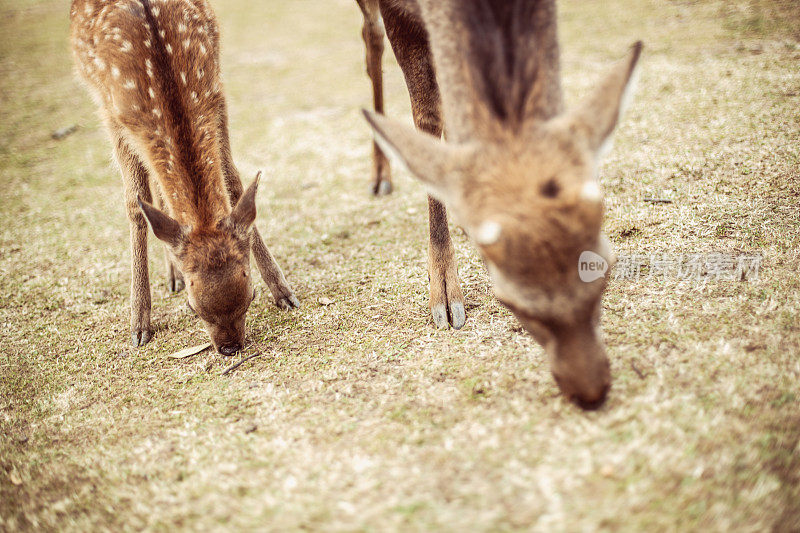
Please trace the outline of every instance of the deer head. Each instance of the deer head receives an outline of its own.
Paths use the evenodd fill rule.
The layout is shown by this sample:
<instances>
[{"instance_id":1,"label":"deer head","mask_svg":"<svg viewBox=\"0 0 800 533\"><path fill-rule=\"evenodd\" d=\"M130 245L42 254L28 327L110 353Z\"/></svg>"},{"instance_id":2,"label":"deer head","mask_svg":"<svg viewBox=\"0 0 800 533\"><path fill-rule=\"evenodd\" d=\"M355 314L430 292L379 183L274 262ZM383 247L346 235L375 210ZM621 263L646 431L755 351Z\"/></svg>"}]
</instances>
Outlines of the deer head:
<instances>
[{"instance_id":1,"label":"deer head","mask_svg":"<svg viewBox=\"0 0 800 533\"><path fill-rule=\"evenodd\" d=\"M593 251L610 264L615 262L607 240L601 233L603 207L597 169L625 104L642 45L637 42L628 58L616 66L577 109L545 119L538 117L524 120L515 128L491 119L462 142L448 143L376 114L364 111L380 147L425 184L430 194L443 202L483 255L497 298L513 312L525 328L545 347L551 362L551 370L561 390L586 408L602 404L610 386L609 364L598 329L601 296L607 282L603 277L586 283L579 278L578 259L583 251Z\"/></svg>"},{"instance_id":2,"label":"deer head","mask_svg":"<svg viewBox=\"0 0 800 533\"><path fill-rule=\"evenodd\" d=\"M224 355L232 355L242 348L245 334L245 314L256 296L250 274L250 230L256 216L255 197L259 179L258 175L241 197L231 213L218 221L212 228L194 228L183 226L162 211L139 199L139 204L155 235L167 245L184 276L190 308L201 318L216 350Z\"/></svg>"}]
</instances>

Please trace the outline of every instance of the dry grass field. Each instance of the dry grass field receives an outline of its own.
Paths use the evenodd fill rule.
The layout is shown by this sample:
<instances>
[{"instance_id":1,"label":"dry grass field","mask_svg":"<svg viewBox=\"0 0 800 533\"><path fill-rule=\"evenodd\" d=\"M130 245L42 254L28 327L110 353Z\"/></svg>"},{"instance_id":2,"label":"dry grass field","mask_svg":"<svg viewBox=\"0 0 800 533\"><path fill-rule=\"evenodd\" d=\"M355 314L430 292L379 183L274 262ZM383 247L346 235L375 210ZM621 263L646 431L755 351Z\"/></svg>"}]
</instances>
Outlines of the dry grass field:
<instances>
[{"instance_id":1,"label":"dry grass field","mask_svg":"<svg viewBox=\"0 0 800 533\"><path fill-rule=\"evenodd\" d=\"M426 201L421 186L395 168L395 194L376 200L369 195L370 133L358 110L371 104L360 35L360 13L352 0L213 0L222 26L224 79L230 107L234 157L246 178L263 168L257 224L304 305L292 314L275 309L264 284L248 316L248 354L262 353L226 376L220 374L236 360L206 352L180 361L166 355L208 338L180 295L167 294L161 248L150 238L155 339L142 349L128 347L129 253L121 181L91 101L75 79L67 44L68 0L0 0L0 530L109 530L584 531L607 530L799 531L800 525L800 25L796 1L562 0L559 15L567 103L574 103L637 38L646 42L640 86L601 173L607 196L606 231L622 257L761 256L759 275L736 281L701 272L692 279L644 268L638 277L614 276L604 300L604 331L614 379L608 403L596 412L583 412L559 395L542 350L492 296L480 259L457 227L453 229L469 318L462 331L437 331L426 309ZM407 93L393 57L385 59L388 114L410 121ZM73 124L78 130L59 141L50 133Z\"/></svg>"}]
</instances>

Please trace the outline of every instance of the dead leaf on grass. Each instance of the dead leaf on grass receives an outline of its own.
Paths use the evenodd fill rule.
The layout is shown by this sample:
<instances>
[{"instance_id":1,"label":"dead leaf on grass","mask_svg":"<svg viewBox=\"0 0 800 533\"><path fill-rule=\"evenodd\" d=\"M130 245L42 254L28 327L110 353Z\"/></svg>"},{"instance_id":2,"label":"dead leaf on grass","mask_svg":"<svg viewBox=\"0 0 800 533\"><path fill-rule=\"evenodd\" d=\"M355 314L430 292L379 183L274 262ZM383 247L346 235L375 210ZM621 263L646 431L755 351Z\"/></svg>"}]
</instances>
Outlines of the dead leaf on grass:
<instances>
[{"instance_id":1,"label":"dead leaf on grass","mask_svg":"<svg viewBox=\"0 0 800 533\"><path fill-rule=\"evenodd\" d=\"M318 300L319 304L325 306L329 306L333 304L334 300L324 297L320 297Z\"/></svg>"},{"instance_id":2,"label":"dead leaf on grass","mask_svg":"<svg viewBox=\"0 0 800 533\"><path fill-rule=\"evenodd\" d=\"M203 344L186 348L179 351L171 354L166 357L176 359L183 359L199 353L211 347L211 343L205 343Z\"/></svg>"}]
</instances>

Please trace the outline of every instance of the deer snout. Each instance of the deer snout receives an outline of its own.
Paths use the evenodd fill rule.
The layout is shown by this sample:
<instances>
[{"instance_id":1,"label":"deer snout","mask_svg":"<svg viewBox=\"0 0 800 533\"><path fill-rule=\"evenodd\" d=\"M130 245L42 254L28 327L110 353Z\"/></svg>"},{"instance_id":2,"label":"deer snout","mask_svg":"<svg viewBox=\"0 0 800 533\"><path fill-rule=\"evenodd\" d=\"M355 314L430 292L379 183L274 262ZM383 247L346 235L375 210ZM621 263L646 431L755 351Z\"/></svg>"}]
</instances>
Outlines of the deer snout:
<instances>
[{"instance_id":1,"label":"deer snout","mask_svg":"<svg viewBox=\"0 0 800 533\"><path fill-rule=\"evenodd\" d=\"M219 324L214 324L206 323L206 328L213 344L218 353L225 356L232 356L243 348L245 337L245 328L244 315L231 323Z\"/></svg>"},{"instance_id":2,"label":"deer snout","mask_svg":"<svg viewBox=\"0 0 800 533\"><path fill-rule=\"evenodd\" d=\"M592 334L584 336L577 335L558 343L553 347L555 352L552 356L552 373L561 391L569 398L582 408L588 410L596 409L603 405L611 386L610 365L602 344Z\"/></svg>"},{"instance_id":3,"label":"deer snout","mask_svg":"<svg viewBox=\"0 0 800 533\"><path fill-rule=\"evenodd\" d=\"M603 405L610 389L610 379L599 379L593 382L588 382L584 380L577 381L557 375L554 371L553 375L562 393L584 410L593 410L597 409Z\"/></svg>"}]
</instances>

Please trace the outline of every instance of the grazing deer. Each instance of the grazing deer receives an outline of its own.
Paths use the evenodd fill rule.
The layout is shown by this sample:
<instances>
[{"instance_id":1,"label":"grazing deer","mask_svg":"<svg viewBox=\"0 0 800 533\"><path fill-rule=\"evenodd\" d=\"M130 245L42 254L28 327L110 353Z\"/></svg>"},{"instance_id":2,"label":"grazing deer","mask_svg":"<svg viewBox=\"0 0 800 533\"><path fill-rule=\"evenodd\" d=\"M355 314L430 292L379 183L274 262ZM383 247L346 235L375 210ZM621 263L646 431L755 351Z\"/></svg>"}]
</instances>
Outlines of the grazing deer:
<instances>
[{"instance_id":1,"label":"grazing deer","mask_svg":"<svg viewBox=\"0 0 800 533\"><path fill-rule=\"evenodd\" d=\"M563 111L554 0L378 0L361 3L363 9L379 7L388 38L407 81L416 129L365 110L378 145L425 184L429 192L431 310L436 324L447 328L448 319L456 329L464 323L464 310L447 223L445 204L479 250L487 267L495 294L546 349L554 377L563 392L586 409L602 405L610 385L609 363L597 329L605 277L584 283L579 279L578 262L582 251L594 251L611 264L615 260L601 229L603 206L597 175L600 159L620 116L642 48L637 42L626 60L616 65L575 110ZM445 117L448 142L440 141Z\"/></svg>"},{"instance_id":2,"label":"grazing deer","mask_svg":"<svg viewBox=\"0 0 800 533\"><path fill-rule=\"evenodd\" d=\"M225 99L220 85L218 24L206 0L73 0L71 10L71 43L78 70L100 108L123 176L127 213L130 225L132 264L131 305L132 345L143 346L153 336L150 321L151 305L147 257L147 221L155 234L166 246L169 290L187 289L189 305L202 320L217 351L230 356L240 349L244 341L245 314L256 294L250 277L250 250L279 307L287 310L300 305L255 227L257 177L245 192L230 151ZM151 188L159 207L152 206Z\"/></svg>"}]
</instances>

